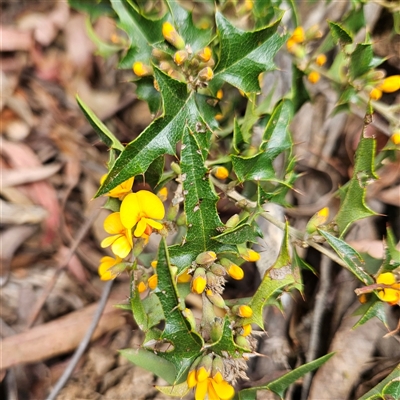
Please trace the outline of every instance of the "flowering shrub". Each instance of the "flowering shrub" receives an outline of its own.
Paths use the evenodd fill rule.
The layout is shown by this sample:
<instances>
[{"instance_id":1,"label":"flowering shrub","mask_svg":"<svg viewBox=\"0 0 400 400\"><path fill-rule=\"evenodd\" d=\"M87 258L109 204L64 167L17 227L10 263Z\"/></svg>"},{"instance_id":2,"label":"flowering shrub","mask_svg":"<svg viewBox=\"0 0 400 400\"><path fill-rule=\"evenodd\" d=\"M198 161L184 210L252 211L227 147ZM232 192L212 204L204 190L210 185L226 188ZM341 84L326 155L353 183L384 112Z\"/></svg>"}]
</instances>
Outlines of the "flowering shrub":
<instances>
[{"instance_id":1,"label":"flowering shrub","mask_svg":"<svg viewBox=\"0 0 400 400\"><path fill-rule=\"evenodd\" d=\"M166 0L160 13L157 2L149 2L145 8L132 1L123 0L115 2L102 1L103 6L130 40L121 53L120 67L131 69L138 97L148 103L155 120L137 137L124 147L78 97L78 103L100 137L110 149L109 171L96 194L111 197L105 206L113 211L105 220L104 229L110 236L102 241L101 247L110 247L116 258L103 257L98 273L103 280L113 279L125 271L130 274L132 281L130 304L135 320L146 335L141 350L129 349L121 351L130 361L164 378L171 385L157 388L166 394L182 397L193 388L196 400L234 398L236 381L246 378L247 361L255 351L254 326L264 329L263 310L268 301L278 301L283 292L302 289L300 267L304 265L297 253L290 251L290 245L313 246L353 273L365 285L359 293L374 292L360 324L378 314L380 303L399 304L399 253L396 249L392 233L388 230L387 256L377 272L366 272L362 258L345 240L345 235L353 222L376 214L365 203L366 188L375 178L375 139L363 135L358 146L352 179L340 189L340 209L329 221L329 209L325 207L311 218L304 232L297 231L264 212L263 206L267 201L286 205L285 199L297 177L290 126L293 116L311 98L306 87L323 79L342 93L335 112L348 111L354 102L365 108L367 125L374 107L385 108L378 101L383 94L400 89L399 76L383 77L375 70L383 60L374 56L371 42L354 43L353 38L359 27L350 16L341 23L329 21L328 41L315 52L311 44L322 36L319 27L283 29L282 11L277 8L267 14L261 1L241 1L236 15L246 15L254 27L247 30L240 30L224 11L224 2L200 23L194 23L191 14L177 2ZM225 284L228 277L238 280L244 279L243 261L258 262L261 255L251 248L261 234L257 218L266 218L284 231L279 256L265 274L254 296L247 299L226 299L224 295ZM268 72L275 70L274 58L278 51L286 51L293 59L293 84L290 92L274 103L257 108L261 77L268 79ZM242 399L253 399L258 389L270 390L282 396L287 387L300 377L325 363L333 354L329 354L260 387L243 390L237 395ZM394 117L395 110L387 110L391 117L393 133L382 157L394 157L399 148L399 120ZM226 196L243 210L223 223L217 210L217 201ZM159 235L160 244L151 269L140 258L152 234ZM202 318L197 321L184 302L189 293L201 296ZM149 176L151 190L132 191L134 177ZM244 97L248 103L244 118L236 117L235 104ZM335 47L340 51L334 64L328 62L327 53ZM166 241L179 227L183 233L169 246ZM253 129L263 131L259 142L252 141ZM170 188L174 188L173 200L163 208ZM170 164L164 163L166 154L175 157L176 161ZM355 1L354 13L362 11L362 2ZM157 350L159 344L168 344L168 351ZM282 164L279 171L274 162L279 158ZM89 9L71 1L76 8Z\"/></svg>"}]
</instances>

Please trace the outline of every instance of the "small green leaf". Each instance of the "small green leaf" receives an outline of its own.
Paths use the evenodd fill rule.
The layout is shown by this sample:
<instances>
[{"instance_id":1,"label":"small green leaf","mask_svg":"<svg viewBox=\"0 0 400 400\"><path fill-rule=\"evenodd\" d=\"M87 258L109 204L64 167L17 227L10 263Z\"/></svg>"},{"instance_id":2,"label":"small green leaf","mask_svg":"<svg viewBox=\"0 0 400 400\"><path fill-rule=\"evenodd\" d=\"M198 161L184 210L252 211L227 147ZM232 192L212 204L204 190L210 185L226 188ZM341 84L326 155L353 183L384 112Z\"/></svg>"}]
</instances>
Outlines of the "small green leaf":
<instances>
[{"instance_id":1,"label":"small green leaf","mask_svg":"<svg viewBox=\"0 0 400 400\"><path fill-rule=\"evenodd\" d=\"M372 44L366 43L358 43L355 49L352 53L350 57L350 78L354 79L358 78L370 70L371 68L370 64L373 58L373 53Z\"/></svg>"},{"instance_id":2,"label":"small green leaf","mask_svg":"<svg viewBox=\"0 0 400 400\"><path fill-rule=\"evenodd\" d=\"M140 330L144 331L145 333L149 328L148 323L148 319L142 301L141 301L139 292L137 288L135 288L134 287L133 294L130 300L131 308L135 322L136 322Z\"/></svg>"},{"instance_id":3,"label":"small green leaf","mask_svg":"<svg viewBox=\"0 0 400 400\"><path fill-rule=\"evenodd\" d=\"M325 238L330 245L345 263L350 271L362 282L367 285L373 284L374 282L373 278L366 273L363 266L364 262L360 254L354 249L344 241L334 236L329 233L322 230L318 229L319 234Z\"/></svg>"},{"instance_id":4,"label":"small green leaf","mask_svg":"<svg viewBox=\"0 0 400 400\"><path fill-rule=\"evenodd\" d=\"M341 189L341 195L342 202L339 211L335 218L340 234L342 238L350 226L353 222L369 216L376 215L365 203L365 197L367 185L377 178L374 168L374 162L376 143L375 138L367 138L363 136L361 139L356 152L355 158L356 160L353 175L347 187Z\"/></svg>"},{"instance_id":5,"label":"small green leaf","mask_svg":"<svg viewBox=\"0 0 400 400\"><path fill-rule=\"evenodd\" d=\"M263 140L262 147L272 160L284 151L290 149L292 145L291 135L288 129L293 117L293 105L291 101L287 99L282 99L276 106L266 126L263 136Z\"/></svg>"},{"instance_id":6,"label":"small green leaf","mask_svg":"<svg viewBox=\"0 0 400 400\"><path fill-rule=\"evenodd\" d=\"M276 53L286 40L286 36L281 36L277 33L277 29L280 24L280 17L273 24L255 31L249 32L243 31L233 26L221 13L217 12L216 17L217 31L220 43L220 51L219 62L214 72L214 80L210 83L220 87L221 81L225 81L236 87L246 93L255 92L260 92L260 87L258 81L258 77L261 72L275 69L275 65L273 61Z\"/></svg>"},{"instance_id":7,"label":"small green leaf","mask_svg":"<svg viewBox=\"0 0 400 400\"><path fill-rule=\"evenodd\" d=\"M377 398L381 399L384 398L385 390L385 389L388 384L390 389L390 384L393 382L398 384L399 382L400 370L400 364L398 364L392 372L382 381L372 389L365 394L357 400L369 400ZM394 396L394 400L400 398L399 395L398 396Z\"/></svg>"},{"instance_id":8,"label":"small green leaf","mask_svg":"<svg viewBox=\"0 0 400 400\"><path fill-rule=\"evenodd\" d=\"M221 243L236 245L242 244L248 242L256 243L259 236L255 230L253 226L247 223L238 225L234 228L225 230L222 234L213 237L212 239L216 240Z\"/></svg>"},{"instance_id":9,"label":"small green leaf","mask_svg":"<svg viewBox=\"0 0 400 400\"><path fill-rule=\"evenodd\" d=\"M352 329L356 329L359 326L364 324L371 319L375 317L382 321L385 326L388 327L387 320L386 304L378 299L374 294L370 300L366 303L362 305L355 311L354 315L362 315L359 321L354 325Z\"/></svg>"},{"instance_id":10,"label":"small green leaf","mask_svg":"<svg viewBox=\"0 0 400 400\"><path fill-rule=\"evenodd\" d=\"M302 106L311 99L309 94L304 83L304 79L305 73L297 67L297 65L293 63L292 66L292 94L293 112L296 113Z\"/></svg>"},{"instance_id":11,"label":"small green leaf","mask_svg":"<svg viewBox=\"0 0 400 400\"><path fill-rule=\"evenodd\" d=\"M353 40L350 34L341 24L330 21L328 21L328 23L332 36L336 43L340 43L340 44L344 45L352 43Z\"/></svg>"},{"instance_id":12,"label":"small green leaf","mask_svg":"<svg viewBox=\"0 0 400 400\"><path fill-rule=\"evenodd\" d=\"M300 268L298 269L308 270L312 272L313 274L317 275L317 274L314 268L300 257L297 252L295 248L293 250L293 255L292 260L294 268Z\"/></svg>"},{"instance_id":13,"label":"small green leaf","mask_svg":"<svg viewBox=\"0 0 400 400\"><path fill-rule=\"evenodd\" d=\"M259 287L248 305L250 306L253 311L252 317L248 318L243 321L243 324L253 323L257 324L260 328L264 329L263 310L265 303L273 296L280 292L280 290L289 285L295 284L297 280L294 275L291 265L291 261L289 253L289 244L288 225L286 222L285 232L279 256L272 268L269 269L265 274Z\"/></svg>"},{"instance_id":14,"label":"small green leaf","mask_svg":"<svg viewBox=\"0 0 400 400\"><path fill-rule=\"evenodd\" d=\"M129 348L127 349L119 350L120 354L121 354L131 362L136 365L142 368L151 372L160 377L166 381L170 384L174 383L176 375L176 370L174 364L170 362L165 359L158 356L151 351L146 350L142 348L136 349Z\"/></svg>"},{"instance_id":15,"label":"small green leaf","mask_svg":"<svg viewBox=\"0 0 400 400\"><path fill-rule=\"evenodd\" d=\"M146 298L142 300L144 311L147 317L147 325L149 329L159 324L165 317L161 304L158 298L155 293L150 293Z\"/></svg>"},{"instance_id":16,"label":"small green leaf","mask_svg":"<svg viewBox=\"0 0 400 400\"><path fill-rule=\"evenodd\" d=\"M335 353L330 353L326 355L306 364L301 366L277 379L264 385L243 390L239 392L239 400L248 400L256 398L252 397L252 393L255 393L259 390L268 390L276 393L279 397L283 399L285 391L290 385L294 383L300 378L310 372L318 368L330 359Z\"/></svg>"},{"instance_id":17,"label":"small green leaf","mask_svg":"<svg viewBox=\"0 0 400 400\"><path fill-rule=\"evenodd\" d=\"M244 138L239 124L236 118L235 117L234 122L233 139L232 144L234 149L236 153L240 153L242 146L244 143Z\"/></svg>"},{"instance_id":18,"label":"small green leaf","mask_svg":"<svg viewBox=\"0 0 400 400\"><path fill-rule=\"evenodd\" d=\"M78 0L68 0L69 5L76 10L89 14L89 15L94 22L98 17L103 16L113 16L114 14L111 4L110 0L84 0L86 1Z\"/></svg>"},{"instance_id":19,"label":"small green leaf","mask_svg":"<svg viewBox=\"0 0 400 400\"><path fill-rule=\"evenodd\" d=\"M88 121L98 135L100 139L104 142L107 147L117 149L115 150L123 151L124 149L123 145L120 142L114 135L93 112L80 98L81 97L77 96L76 97L77 102L85 116Z\"/></svg>"}]
</instances>

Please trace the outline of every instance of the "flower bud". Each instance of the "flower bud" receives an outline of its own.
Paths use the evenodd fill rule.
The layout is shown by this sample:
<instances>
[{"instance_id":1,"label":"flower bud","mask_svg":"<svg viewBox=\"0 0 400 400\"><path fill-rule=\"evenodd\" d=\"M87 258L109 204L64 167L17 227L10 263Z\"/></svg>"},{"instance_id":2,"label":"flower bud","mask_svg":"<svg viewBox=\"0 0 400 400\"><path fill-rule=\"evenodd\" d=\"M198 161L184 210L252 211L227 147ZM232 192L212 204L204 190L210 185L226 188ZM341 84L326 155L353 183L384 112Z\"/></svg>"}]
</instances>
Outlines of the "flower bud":
<instances>
[{"instance_id":1,"label":"flower bud","mask_svg":"<svg viewBox=\"0 0 400 400\"><path fill-rule=\"evenodd\" d=\"M185 226L187 222L186 213L184 212L182 212L179 216L176 222L178 226Z\"/></svg>"},{"instance_id":2,"label":"flower bud","mask_svg":"<svg viewBox=\"0 0 400 400\"><path fill-rule=\"evenodd\" d=\"M399 145L400 143L400 131L397 131L393 133L391 137L392 142L396 145Z\"/></svg>"},{"instance_id":3,"label":"flower bud","mask_svg":"<svg viewBox=\"0 0 400 400\"><path fill-rule=\"evenodd\" d=\"M206 289L206 295L208 299L209 299L211 303L220 308L225 309L226 307L225 301L224 300L220 294L216 293L215 294L212 290L208 289L207 291Z\"/></svg>"},{"instance_id":4,"label":"flower bud","mask_svg":"<svg viewBox=\"0 0 400 400\"><path fill-rule=\"evenodd\" d=\"M377 88L383 92L390 93L394 92L400 89L400 75L394 75L384 79L383 81Z\"/></svg>"},{"instance_id":5,"label":"flower bud","mask_svg":"<svg viewBox=\"0 0 400 400\"><path fill-rule=\"evenodd\" d=\"M139 282L138 286L137 286L139 293L142 293L146 291L147 289L147 285L143 282Z\"/></svg>"},{"instance_id":6,"label":"flower bud","mask_svg":"<svg viewBox=\"0 0 400 400\"><path fill-rule=\"evenodd\" d=\"M329 209L328 207L324 207L324 208L320 210L316 213L311 218L307 224L306 229L307 234L311 234L315 232L319 226L323 225L328 219L329 215Z\"/></svg>"},{"instance_id":7,"label":"flower bud","mask_svg":"<svg viewBox=\"0 0 400 400\"><path fill-rule=\"evenodd\" d=\"M174 55L174 62L179 66L181 66L188 58L188 52L185 50L178 50Z\"/></svg>"},{"instance_id":8,"label":"flower bud","mask_svg":"<svg viewBox=\"0 0 400 400\"><path fill-rule=\"evenodd\" d=\"M318 72L314 71L313 71L308 74L307 79L308 79L310 83L315 84L320 80L320 74Z\"/></svg>"},{"instance_id":9,"label":"flower bud","mask_svg":"<svg viewBox=\"0 0 400 400\"><path fill-rule=\"evenodd\" d=\"M163 23L162 30L163 37L172 45L179 50L184 49L185 45L185 43L183 39L178 33L174 27L169 21Z\"/></svg>"},{"instance_id":10,"label":"flower bud","mask_svg":"<svg viewBox=\"0 0 400 400\"><path fill-rule=\"evenodd\" d=\"M194 368L193 370L189 372L187 379L187 384L189 388L190 389L196 386L197 384L196 375L196 371Z\"/></svg>"},{"instance_id":11,"label":"flower bud","mask_svg":"<svg viewBox=\"0 0 400 400\"><path fill-rule=\"evenodd\" d=\"M211 373L212 363L213 359L211 355L206 355L204 356L203 356L198 365L196 371L196 378L198 382L201 382L205 380L209 377Z\"/></svg>"},{"instance_id":12,"label":"flower bud","mask_svg":"<svg viewBox=\"0 0 400 400\"><path fill-rule=\"evenodd\" d=\"M238 335L235 338L235 342L238 346L248 350L251 350L250 345L248 341L244 336Z\"/></svg>"},{"instance_id":13,"label":"flower bud","mask_svg":"<svg viewBox=\"0 0 400 400\"><path fill-rule=\"evenodd\" d=\"M161 188L158 192L157 195L163 203L164 202L167 200L168 196L168 188L166 187Z\"/></svg>"},{"instance_id":14,"label":"flower bud","mask_svg":"<svg viewBox=\"0 0 400 400\"><path fill-rule=\"evenodd\" d=\"M249 262L255 262L259 260L260 258L260 254L257 252L251 249L243 247L239 247L239 252L241 257L245 260Z\"/></svg>"},{"instance_id":15,"label":"flower bud","mask_svg":"<svg viewBox=\"0 0 400 400\"><path fill-rule=\"evenodd\" d=\"M210 268L210 271L215 275L220 276L224 276L226 274L226 270L223 266L219 264L213 263Z\"/></svg>"},{"instance_id":16,"label":"flower bud","mask_svg":"<svg viewBox=\"0 0 400 400\"><path fill-rule=\"evenodd\" d=\"M237 305L232 307L232 312L238 316L242 318L249 318L253 315L253 311L252 310L249 306L245 305Z\"/></svg>"},{"instance_id":17,"label":"flower bud","mask_svg":"<svg viewBox=\"0 0 400 400\"><path fill-rule=\"evenodd\" d=\"M153 290L157 287L158 281L158 275L156 274L152 275L148 280L148 284L150 289Z\"/></svg>"},{"instance_id":18,"label":"flower bud","mask_svg":"<svg viewBox=\"0 0 400 400\"><path fill-rule=\"evenodd\" d=\"M191 310L187 308L186 307L184 311L182 311L183 316L187 319L190 325L192 330L195 331L196 329L196 322L193 314Z\"/></svg>"},{"instance_id":19,"label":"flower bud","mask_svg":"<svg viewBox=\"0 0 400 400\"><path fill-rule=\"evenodd\" d=\"M176 205L171 204L167 211L166 218L169 221L174 221L176 218L178 214L179 210L180 209L179 204L174 204Z\"/></svg>"},{"instance_id":20,"label":"flower bud","mask_svg":"<svg viewBox=\"0 0 400 400\"><path fill-rule=\"evenodd\" d=\"M153 48L151 53L153 57L160 61L169 58L169 55L165 52L159 49L155 48Z\"/></svg>"},{"instance_id":21,"label":"flower bud","mask_svg":"<svg viewBox=\"0 0 400 400\"><path fill-rule=\"evenodd\" d=\"M198 76L200 80L208 82L209 81L213 78L213 70L209 67L205 67L199 72Z\"/></svg>"},{"instance_id":22,"label":"flower bud","mask_svg":"<svg viewBox=\"0 0 400 400\"><path fill-rule=\"evenodd\" d=\"M223 265L226 269L228 273L232 278L236 280L240 280L244 278L244 273L243 269L231 261L225 258L224 258L220 260L221 265Z\"/></svg>"},{"instance_id":23,"label":"flower bud","mask_svg":"<svg viewBox=\"0 0 400 400\"><path fill-rule=\"evenodd\" d=\"M142 77L153 75L153 71L151 67L143 63L138 61L133 64L133 71L137 76Z\"/></svg>"},{"instance_id":24,"label":"flower bud","mask_svg":"<svg viewBox=\"0 0 400 400\"><path fill-rule=\"evenodd\" d=\"M151 267L156 268L157 268L158 261L157 260L153 260L151 263Z\"/></svg>"},{"instance_id":25,"label":"flower bud","mask_svg":"<svg viewBox=\"0 0 400 400\"><path fill-rule=\"evenodd\" d=\"M206 280L206 272L204 268L197 268L194 273L193 278L191 282L191 291L195 293L200 294L204 292L206 285L207 281Z\"/></svg>"},{"instance_id":26,"label":"flower bud","mask_svg":"<svg viewBox=\"0 0 400 400\"><path fill-rule=\"evenodd\" d=\"M326 55L324 54L319 54L316 58L316 60L315 61L318 66L322 66L326 63L327 59Z\"/></svg>"},{"instance_id":27,"label":"flower bud","mask_svg":"<svg viewBox=\"0 0 400 400\"><path fill-rule=\"evenodd\" d=\"M302 26L298 26L293 32L290 38L290 39L294 41L294 43L301 43L305 41L305 34L304 30Z\"/></svg>"},{"instance_id":28,"label":"flower bud","mask_svg":"<svg viewBox=\"0 0 400 400\"><path fill-rule=\"evenodd\" d=\"M159 69L165 72L166 72L173 68L173 64L171 62L167 61L161 61L159 65Z\"/></svg>"},{"instance_id":29,"label":"flower bud","mask_svg":"<svg viewBox=\"0 0 400 400\"><path fill-rule=\"evenodd\" d=\"M240 221L240 218L238 214L233 214L228 220L225 225L229 228L233 228L237 226Z\"/></svg>"},{"instance_id":30,"label":"flower bud","mask_svg":"<svg viewBox=\"0 0 400 400\"><path fill-rule=\"evenodd\" d=\"M374 88L370 91L369 96L371 100L379 100L382 96L382 91L377 88Z\"/></svg>"},{"instance_id":31,"label":"flower bud","mask_svg":"<svg viewBox=\"0 0 400 400\"><path fill-rule=\"evenodd\" d=\"M219 89L216 94L216 98L220 100L222 99L224 94L222 90L223 89Z\"/></svg>"},{"instance_id":32,"label":"flower bud","mask_svg":"<svg viewBox=\"0 0 400 400\"><path fill-rule=\"evenodd\" d=\"M223 321L219 318L215 318L215 319L211 324L211 330L210 334L212 342L217 342L221 337L223 333Z\"/></svg>"},{"instance_id":33,"label":"flower bud","mask_svg":"<svg viewBox=\"0 0 400 400\"><path fill-rule=\"evenodd\" d=\"M215 252L211 251L205 251L207 252L203 252L198 255L195 260L197 264L204 265L211 263L215 261L217 257Z\"/></svg>"},{"instance_id":34,"label":"flower bud","mask_svg":"<svg viewBox=\"0 0 400 400\"><path fill-rule=\"evenodd\" d=\"M229 170L222 166L216 166L218 167L214 167L211 172L216 178L222 180L226 179L229 175Z\"/></svg>"},{"instance_id":35,"label":"flower bud","mask_svg":"<svg viewBox=\"0 0 400 400\"><path fill-rule=\"evenodd\" d=\"M217 383L221 383L224 379L223 380L224 369L224 365L223 361L221 357L216 355L213 360L212 365L211 376Z\"/></svg>"},{"instance_id":36,"label":"flower bud","mask_svg":"<svg viewBox=\"0 0 400 400\"><path fill-rule=\"evenodd\" d=\"M182 172L180 166L175 162L171 162L171 165L170 165L173 172L174 172L178 175L180 175Z\"/></svg>"},{"instance_id":37,"label":"flower bud","mask_svg":"<svg viewBox=\"0 0 400 400\"><path fill-rule=\"evenodd\" d=\"M207 47L204 48L197 53L197 57L201 59L200 60L204 62L208 62L211 58L212 54L211 48L207 46Z\"/></svg>"},{"instance_id":38,"label":"flower bud","mask_svg":"<svg viewBox=\"0 0 400 400\"><path fill-rule=\"evenodd\" d=\"M206 274L207 286L212 287L216 285L218 280L218 278L215 274L210 271L207 271Z\"/></svg>"}]
</instances>

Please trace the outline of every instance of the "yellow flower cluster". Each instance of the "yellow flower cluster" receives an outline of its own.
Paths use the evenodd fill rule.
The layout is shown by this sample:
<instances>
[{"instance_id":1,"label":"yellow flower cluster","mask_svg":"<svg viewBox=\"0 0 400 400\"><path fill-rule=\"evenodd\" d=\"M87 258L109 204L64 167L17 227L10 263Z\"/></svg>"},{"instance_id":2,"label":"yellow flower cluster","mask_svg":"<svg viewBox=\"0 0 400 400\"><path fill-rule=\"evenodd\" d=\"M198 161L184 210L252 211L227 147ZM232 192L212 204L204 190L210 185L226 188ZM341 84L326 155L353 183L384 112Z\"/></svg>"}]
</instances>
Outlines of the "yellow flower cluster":
<instances>
[{"instance_id":1,"label":"yellow flower cluster","mask_svg":"<svg viewBox=\"0 0 400 400\"><path fill-rule=\"evenodd\" d=\"M206 355L195 361L191 368L187 378L187 383L189 388L195 388L195 400L204 400L207 395L209 400L229 400L233 398L235 393L234 388L225 379L224 381L223 372L224 368L223 361L220 357L216 356Z\"/></svg>"},{"instance_id":2,"label":"yellow flower cluster","mask_svg":"<svg viewBox=\"0 0 400 400\"><path fill-rule=\"evenodd\" d=\"M131 193L134 178L130 178L110 191L107 196L118 198L122 200L119 212L115 212L107 216L103 225L106 232L111 235L105 238L100 245L104 248L111 246L111 250L116 257L115 259L107 256L102 258L98 271L101 279L106 280L114 279L121 270L117 266L123 265L123 259L127 257L134 247L134 238L142 238L146 243L153 229L160 230L164 226L158 221L163 219L165 215L164 205L159 197L148 191L142 190L135 193ZM149 288L154 289L157 285L157 275L153 275L148 281ZM138 291L143 291L146 289L141 284ZM104 182L105 178L104 176L100 182Z\"/></svg>"}]
</instances>

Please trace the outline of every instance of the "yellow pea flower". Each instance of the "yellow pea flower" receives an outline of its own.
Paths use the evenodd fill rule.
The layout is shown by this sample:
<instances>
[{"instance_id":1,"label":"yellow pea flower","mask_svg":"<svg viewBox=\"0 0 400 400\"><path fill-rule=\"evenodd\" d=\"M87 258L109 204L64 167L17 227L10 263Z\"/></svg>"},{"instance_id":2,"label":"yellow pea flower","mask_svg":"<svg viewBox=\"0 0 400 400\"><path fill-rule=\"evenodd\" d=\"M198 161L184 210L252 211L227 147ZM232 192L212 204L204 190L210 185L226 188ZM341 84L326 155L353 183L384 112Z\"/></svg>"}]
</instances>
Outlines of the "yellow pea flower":
<instances>
[{"instance_id":1,"label":"yellow pea flower","mask_svg":"<svg viewBox=\"0 0 400 400\"><path fill-rule=\"evenodd\" d=\"M105 195L109 197L118 198L121 200L129 193L131 192L134 181L134 177L133 177L131 178L130 178L124 182L117 186L106 194ZM107 177L107 174L103 175L100 181L102 185Z\"/></svg>"},{"instance_id":2,"label":"yellow pea flower","mask_svg":"<svg viewBox=\"0 0 400 400\"><path fill-rule=\"evenodd\" d=\"M138 289L139 293L142 293L146 291L147 290L147 286L144 282L140 282L138 285Z\"/></svg>"},{"instance_id":3,"label":"yellow pea flower","mask_svg":"<svg viewBox=\"0 0 400 400\"><path fill-rule=\"evenodd\" d=\"M185 43L183 39L178 33L175 28L169 21L163 23L162 30L162 34L165 39L166 40L175 47L180 50L184 48L185 47Z\"/></svg>"},{"instance_id":4,"label":"yellow pea flower","mask_svg":"<svg viewBox=\"0 0 400 400\"><path fill-rule=\"evenodd\" d=\"M113 253L117 256L121 258L125 258L131 251L133 246L133 242L131 229L127 229L123 224L121 220L121 216L120 212L116 212L109 215L105 220L103 225L106 232L112 235L104 239L100 244L103 249L110 246Z\"/></svg>"},{"instance_id":5,"label":"yellow pea flower","mask_svg":"<svg viewBox=\"0 0 400 400\"><path fill-rule=\"evenodd\" d=\"M222 166L217 166L212 169L212 173L217 179L224 180L229 176L229 170L226 168Z\"/></svg>"},{"instance_id":6,"label":"yellow pea flower","mask_svg":"<svg viewBox=\"0 0 400 400\"><path fill-rule=\"evenodd\" d=\"M142 190L135 193L128 194L122 201L120 210L121 220L124 227L129 230L136 226L134 233L134 237L140 237L144 234L148 235L152 230L152 228L159 230L163 228L162 224L155 220L160 220L164 218L165 214L164 206L161 200L154 194L146 190Z\"/></svg>"},{"instance_id":7,"label":"yellow pea flower","mask_svg":"<svg viewBox=\"0 0 400 400\"><path fill-rule=\"evenodd\" d=\"M386 302L392 305L398 304L400 301L400 282L397 282L396 277L392 272L387 272L379 275L376 280L376 284L383 284L391 287L380 289L378 291L378 296L381 300Z\"/></svg>"},{"instance_id":8,"label":"yellow pea flower","mask_svg":"<svg viewBox=\"0 0 400 400\"><path fill-rule=\"evenodd\" d=\"M158 275L156 274L152 275L148 280L148 284L150 288L150 289L154 290L157 286L158 282Z\"/></svg>"},{"instance_id":9,"label":"yellow pea flower","mask_svg":"<svg viewBox=\"0 0 400 400\"><path fill-rule=\"evenodd\" d=\"M310 83L315 84L320 80L320 74L318 72L314 71L313 71L308 74L307 79L308 79Z\"/></svg>"},{"instance_id":10,"label":"yellow pea flower","mask_svg":"<svg viewBox=\"0 0 400 400\"><path fill-rule=\"evenodd\" d=\"M210 47L205 47L197 53L197 55L203 62L207 62L211 59L212 53Z\"/></svg>"},{"instance_id":11,"label":"yellow pea flower","mask_svg":"<svg viewBox=\"0 0 400 400\"><path fill-rule=\"evenodd\" d=\"M290 38L292 40L296 43L301 43L305 41L305 32L303 27L302 26L298 26L293 32Z\"/></svg>"},{"instance_id":12,"label":"yellow pea flower","mask_svg":"<svg viewBox=\"0 0 400 400\"><path fill-rule=\"evenodd\" d=\"M100 279L105 281L115 279L120 271L116 271L116 270L112 268L119 264L123 262L122 258L118 257L114 258L109 256L106 256L101 258L99 267L98 268L98 273L100 277Z\"/></svg>"},{"instance_id":13,"label":"yellow pea flower","mask_svg":"<svg viewBox=\"0 0 400 400\"><path fill-rule=\"evenodd\" d=\"M391 139L395 145L399 145L400 143L400 131L397 131L392 134Z\"/></svg>"},{"instance_id":14,"label":"yellow pea flower","mask_svg":"<svg viewBox=\"0 0 400 400\"><path fill-rule=\"evenodd\" d=\"M319 54L316 58L316 63L318 66L322 66L326 63L327 59L327 58L325 54Z\"/></svg>"},{"instance_id":15,"label":"yellow pea flower","mask_svg":"<svg viewBox=\"0 0 400 400\"><path fill-rule=\"evenodd\" d=\"M400 75L394 75L384 79L381 84L380 84L376 87L383 92L387 93L391 93L396 91L400 89Z\"/></svg>"},{"instance_id":16,"label":"yellow pea flower","mask_svg":"<svg viewBox=\"0 0 400 400\"><path fill-rule=\"evenodd\" d=\"M137 76L142 77L149 76L153 75L153 71L151 67L152 66L147 65L142 62L138 61L139 62L135 62L132 67L133 71Z\"/></svg>"},{"instance_id":17,"label":"yellow pea flower","mask_svg":"<svg viewBox=\"0 0 400 400\"><path fill-rule=\"evenodd\" d=\"M240 256L245 260L249 262L254 262L259 260L260 258L260 254L252 249L240 247L239 250Z\"/></svg>"}]
</instances>

